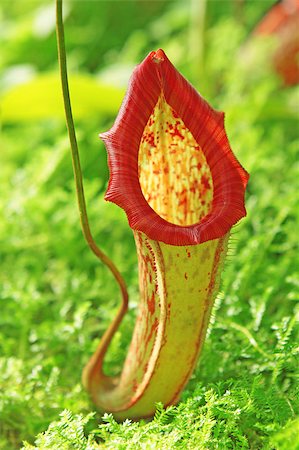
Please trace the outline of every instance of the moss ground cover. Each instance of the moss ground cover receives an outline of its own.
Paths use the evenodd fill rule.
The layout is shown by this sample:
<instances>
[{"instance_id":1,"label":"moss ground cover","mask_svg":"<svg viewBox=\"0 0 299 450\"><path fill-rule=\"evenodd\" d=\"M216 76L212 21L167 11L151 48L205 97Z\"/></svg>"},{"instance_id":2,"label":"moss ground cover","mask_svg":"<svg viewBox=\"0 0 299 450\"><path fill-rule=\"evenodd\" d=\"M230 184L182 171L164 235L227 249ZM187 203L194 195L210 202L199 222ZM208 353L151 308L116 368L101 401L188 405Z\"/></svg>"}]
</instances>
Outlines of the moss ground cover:
<instances>
[{"instance_id":1,"label":"moss ground cover","mask_svg":"<svg viewBox=\"0 0 299 450\"><path fill-rule=\"evenodd\" d=\"M282 89L279 79L268 69L262 43L252 47L249 59L248 34L270 2L246 2L243 8L235 10L236 2L207 2L203 51L195 45L198 27L187 2L140 2L106 2L71 2L69 6L66 23L71 71L86 72L99 86L98 103L94 101L86 76L80 85L82 103L77 124L90 222L97 242L113 259L127 280L130 296L130 311L112 344L106 363L106 371L114 375L121 367L131 335L139 295L134 241L124 215L115 205L103 203L103 195L108 178L105 151L96 134L108 128L117 112L129 69L153 48L163 46L179 68L214 106L226 112L226 127L233 149L251 175L247 198L248 217L234 229L228 258L203 355L178 405L165 410L159 404L153 421L116 423L111 416L96 413L81 385L81 371L118 308L119 294L111 276L93 257L82 238L78 218L67 138L59 104L51 104L50 111L33 107L51 102L51 88L38 91L38 82L25 89L25 98L12 95L14 75L25 77L57 71L54 30L51 26L51 3L28 3L27 9L21 2L0 8L3 21L3 63L1 81L1 104L10 105L10 117L1 114L1 190L0 353L0 448L6 450L22 448L33 449L298 449L298 330L296 323L299 288L298 277L298 193L299 189L298 138L299 87ZM114 32L120 19L123 25L119 33ZM24 104L33 109L35 114L27 114ZM202 67L196 64L195 54L201 57ZM39 25L46 15L48 27ZM114 89L105 91L107 83Z\"/></svg>"}]
</instances>

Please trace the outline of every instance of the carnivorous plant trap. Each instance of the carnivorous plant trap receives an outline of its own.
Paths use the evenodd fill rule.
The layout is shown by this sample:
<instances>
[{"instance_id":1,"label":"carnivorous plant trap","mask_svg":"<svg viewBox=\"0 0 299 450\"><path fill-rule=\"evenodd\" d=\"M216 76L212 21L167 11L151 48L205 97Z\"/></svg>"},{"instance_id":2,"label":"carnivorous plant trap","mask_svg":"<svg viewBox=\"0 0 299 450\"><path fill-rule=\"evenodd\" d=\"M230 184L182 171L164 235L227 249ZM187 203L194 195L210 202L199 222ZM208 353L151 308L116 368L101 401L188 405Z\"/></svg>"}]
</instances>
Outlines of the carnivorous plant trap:
<instances>
[{"instance_id":1,"label":"carnivorous plant trap","mask_svg":"<svg viewBox=\"0 0 299 450\"><path fill-rule=\"evenodd\" d=\"M148 417L154 414L157 401L167 405L176 403L194 368L202 349L214 300L217 293L231 229L245 214L244 195L249 176L236 159L230 147L224 127L224 114L213 109L178 72L161 49L150 53L134 71L124 100L113 127L101 136L107 148L110 177L105 199L123 208L134 234L138 256L140 300L136 322L130 346L121 373L118 377L107 377L103 370L103 362L110 343L127 309L128 297L124 281L112 262L94 243L88 224L77 145L69 100L62 20L62 0L57 0L57 30L59 55L66 114L70 137L81 222L84 235L94 253L110 268L121 288L122 304L116 317L102 338L96 351L83 371L83 382L97 407L114 414L117 419Z\"/></svg>"}]
</instances>

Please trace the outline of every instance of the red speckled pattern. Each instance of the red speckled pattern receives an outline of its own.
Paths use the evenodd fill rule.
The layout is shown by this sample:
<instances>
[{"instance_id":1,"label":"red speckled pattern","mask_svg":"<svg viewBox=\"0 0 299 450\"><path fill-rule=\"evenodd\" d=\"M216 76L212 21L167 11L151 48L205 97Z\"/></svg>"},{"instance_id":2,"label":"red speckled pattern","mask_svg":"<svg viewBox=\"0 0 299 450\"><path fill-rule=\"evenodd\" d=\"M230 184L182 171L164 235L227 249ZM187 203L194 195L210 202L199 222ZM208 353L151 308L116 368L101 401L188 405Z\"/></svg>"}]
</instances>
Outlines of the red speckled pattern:
<instances>
[{"instance_id":1,"label":"red speckled pattern","mask_svg":"<svg viewBox=\"0 0 299 450\"><path fill-rule=\"evenodd\" d=\"M128 217L131 228L143 232L151 239L174 245L193 245L224 236L236 222L246 215L244 203L244 193L249 176L236 159L230 147L224 128L224 114L213 109L180 74L172 65L163 51L159 50L150 53L140 65L133 72L127 93L117 118L111 130L101 135L107 147L110 177L105 199L115 203L124 209ZM142 169L138 166L140 145L151 116L154 121L161 122L161 115L153 113L161 95L179 120L182 127L190 132L196 143L199 152L203 154L212 177L213 191L212 206L205 210L197 209L198 217L192 217L191 224L177 224L163 218L163 211L155 211L146 198L151 193L142 191L139 178ZM204 178L199 177L196 195L198 196L197 204L200 204L203 188L201 184ZM185 152L188 147L188 141L187 146L181 145L177 150L185 160ZM176 174L180 177L180 171L176 169ZM143 165L145 159L141 156ZM157 128L162 126L157 124Z\"/></svg>"},{"instance_id":2,"label":"red speckled pattern","mask_svg":"<svg viewBox=\"0 0 299 450\"><path fill-rule=\"evenodd\" d=\"M125 364L123 369L120 383L122 390L136 393L137 389L144 383L144 376L148 368L148 364L151 357L158 333L158 327L164 329L163 317L166 314L160 311L165 307L161 302L160 296L164 294L161 290L163 290L163 283L159 285L157 277L157 258L159 259L160 250L158 244L149 241L143 233L135 232L136 247L138 252L139 272L140 300L135 328ZM156 246L153 249L152 245Z\"/></svg>"},{"instance_id":3,"label":"red speckled pattern","mask_svg":"<svg viewBox=\"0 0 299 450\"><path fill-rule=\"evenodd\" d=\"M228 236L195 246L173 246L153 241L141 232L134 232L138 255L140 282L140 300L136 323L131 342L121 375L114 389L105 396L105 408L115 413L118 418L151 416L155 410L155 403L159 401L166 405L176 403L194 368L203 344L214 299L219 287L220 273L226 252Z\"/></svg>"},{"instance_id":4,"label":"red speckled pattern","mask_svg":"<svg viewBox=\"0 0 299 450\"><path fill-rule=\"evenodd\" d=\"M147 123L140 143L138 164L139 180L144 197L153 210L162 218L172 223L184 226L196 223L209 213L212 207L213 193L213 183L210 170L203 152L189 130L185 126L182 120L167 103L165 98L161 95Z\"/></svg>"}]
</instances>

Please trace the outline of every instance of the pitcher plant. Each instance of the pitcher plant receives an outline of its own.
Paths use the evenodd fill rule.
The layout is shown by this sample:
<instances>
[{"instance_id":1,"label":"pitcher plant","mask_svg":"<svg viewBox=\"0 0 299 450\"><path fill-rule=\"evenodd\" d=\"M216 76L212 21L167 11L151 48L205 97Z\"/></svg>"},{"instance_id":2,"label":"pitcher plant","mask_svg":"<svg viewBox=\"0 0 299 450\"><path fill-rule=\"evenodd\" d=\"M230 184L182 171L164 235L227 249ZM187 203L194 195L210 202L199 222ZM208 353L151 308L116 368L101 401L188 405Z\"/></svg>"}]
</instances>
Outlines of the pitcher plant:
<instances>
[{"instance_id":1,"label":"pitcher plant","mask_svg":"<svg viewBox=\"0 0 299 450\"><path fill-rule=\"evenodd\" d=\"M83 371L83 383L98 408L103 411L112 412L117 419L149 417L154 414L156 402L162 402L165 406L177 403L181 393L192 373L202 349L215 297L217 293L231 229L245 214L244 197L248 176L233 154L224 127L224 114L213 109L172 65L162 49L150 53L134 71L124 100L113 127L101 136L107 148L110 177L105 199L125 209L135 239L138 257L140 300L134 331L122 371L118 377L108 377L103 370L103 362L110 343L127 309L128 298L126 288L121 276L111 261L98 248L92 239L87 219L77 147L72 121L68 124L70 135L81 220L84 234L93 251L112 271L121 288L123 299L120 310ZM65 103L68 120L71 112L68 93L65 57L61 58L64 53L63 31L61 15L61 1L57 0L57 32Z\"/></svg>"}]
</instances>

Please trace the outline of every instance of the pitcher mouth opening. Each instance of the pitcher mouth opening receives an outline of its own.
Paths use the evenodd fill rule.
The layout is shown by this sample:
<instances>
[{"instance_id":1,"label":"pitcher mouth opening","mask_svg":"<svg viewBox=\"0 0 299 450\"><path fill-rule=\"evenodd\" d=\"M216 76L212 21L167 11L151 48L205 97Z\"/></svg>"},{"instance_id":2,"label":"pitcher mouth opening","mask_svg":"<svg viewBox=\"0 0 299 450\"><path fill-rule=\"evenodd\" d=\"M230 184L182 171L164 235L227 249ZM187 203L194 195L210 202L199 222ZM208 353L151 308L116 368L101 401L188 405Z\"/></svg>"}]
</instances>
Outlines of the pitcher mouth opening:
<instances>
[{"instance_id":1,"label":"pitcher mouth opening","mask_svg":"<svg viewBox=\"0 0 299 450\"><path fill-rule=\"evenodd\" d=\"M149 238L172 245L193 245L224 236L246 213L244 202L244 194L249 176L236 159L230 147L224 128L224 114L213 109L178 72L172 65L162 50L150 53L146 59L136 68L132 76L127 93L115 123L111 130L101 135L107 147L110 177L105 199L114 202L125 210L132 229L144 232Z\"/></svg>"},{"instance_id":2,"label":"pitcher mouth opening","mask_svg":"<svg viewBox=\"0 0 299 450\"><path fill-rule=\"evenodd\" d=\"M190 226L198 223L212 210L213 194L213 181L211 172L204 154L201 148L182 120L166 101L162 92L144 129L140 144L138 156L138 174L141 190L148 204L160 217L173 224L181 226Z\"/></svg>"}]
</instances>

